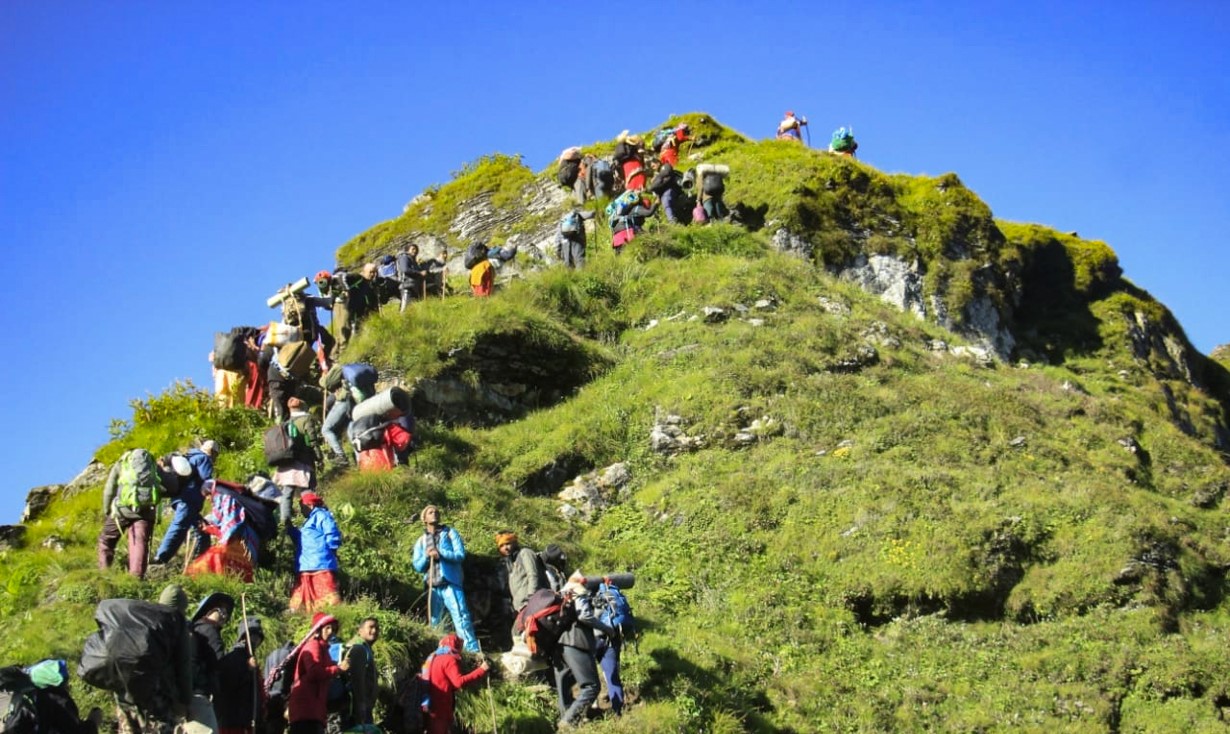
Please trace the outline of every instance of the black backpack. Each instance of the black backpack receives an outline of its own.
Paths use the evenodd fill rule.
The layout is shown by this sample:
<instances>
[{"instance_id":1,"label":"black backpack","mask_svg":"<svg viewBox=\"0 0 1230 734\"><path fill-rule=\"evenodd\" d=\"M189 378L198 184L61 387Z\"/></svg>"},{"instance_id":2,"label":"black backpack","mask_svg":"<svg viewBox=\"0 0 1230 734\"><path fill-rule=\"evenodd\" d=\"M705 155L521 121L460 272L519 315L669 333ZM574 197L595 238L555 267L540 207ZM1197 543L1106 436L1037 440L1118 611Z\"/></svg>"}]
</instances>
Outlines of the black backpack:
<instances>
[{"instance_id":1,"label":"black backpack","mask_svg":"<svg viewBox=\"0 0 1230 734\"><path fill-rule=\"evenodd\" d=\"M244 338L240 330L234 329L228 332L217 332L215 336L213 366L218 369L241 372L245 369L247 352Z\"/></svg>"},{"instance_id":2,"label":"black backpack","mask_svg":"<svg viewBox=\"0 0 1230 734\"><path fill-rule=\"evenodd\" d=\"M293 460L296 456L296 449L295 442L288 429L289 421L269 427L263 432L263 446L265 459L268 464L275 465Z\"/></svg>"},{"instance_id":3,"label":"black backpack","mask_svg":"<svg viewBox=\"0 0 1230 734\"><path fill-rule=\"evenodd\" d=\"M289 695L298 656L298 650L294 642L288 642L274 650L265 658L263 670L265 677L264 685L266 694L270 699L278 698L284 703Z\"/></svg>"},{"instance_id":4,"label":"black backpack","mask_svg":"<svg viewBox=\"0 0 1230 734\"><path fill-rule=\"evenodd\" d=\"M576 181L579 174L580 162L579 158L560 161L557 173L557 179L560 184L567 188L571 188Z\"/></svg>"},{"instance_id":5,"label":"black backpack","mask_svg":"<svg viewBox=\"0 0 1230 734\"><path fill-rule=\"evenodd\" d=\"M10 666L0 669L0 732L7 734L38 734L39 724L36 700L37 688L21 666Z\"/></svg>"},{"instance_id":6,"label":"black backpack","mask_svg":"<svg viewBox=\"0 0 1230 734\"><path fill-rule=\"evenodd\" d=\"M170 607L150 602L127 599L108 599L99 603L94 617L100 631L91 634L85 641L78 670L79 678L92 686L119 693L126 693L139 706L149 704L168 683L169 671L173 669L180 636L187 633L183 615Z\"/></svg>"},{"instance_id":7,"label":"black backpack","mask_svg":"<svg viewBox=\"0 0 1230 734\"><path fill-rule=\"evenodd\" d=\"M465 251L463 262L465 268L472 269L487 258L487 249L480 243L473 243Z\"/></svg>"}]
</instances>

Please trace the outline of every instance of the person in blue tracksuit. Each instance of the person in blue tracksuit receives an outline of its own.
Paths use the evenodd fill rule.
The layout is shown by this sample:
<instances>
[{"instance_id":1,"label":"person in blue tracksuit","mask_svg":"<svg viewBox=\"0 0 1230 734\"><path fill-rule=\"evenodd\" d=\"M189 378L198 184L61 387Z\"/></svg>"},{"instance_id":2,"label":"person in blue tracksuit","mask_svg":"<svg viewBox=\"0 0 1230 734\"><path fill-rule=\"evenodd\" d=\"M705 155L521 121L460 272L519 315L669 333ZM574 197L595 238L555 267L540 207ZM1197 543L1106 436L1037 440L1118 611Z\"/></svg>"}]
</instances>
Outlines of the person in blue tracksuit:
<instances>
[{"instance_id":1,"label":"person in blue tracksuit","mask_svg":"<svg viewBox=\"0 0 1230 734\"><path fill-rule=\"evenodd\" d=\"M473 624L464 596L462 562L465 557L465 548L460 534L453 528L440 523L438 507L429 504L419 515L424 525L424 532L416 542L413 551L412 563L415 570L423 575L429 589L431 606L431 625L439 626L444 609L448 610L455 630L462 640L464 649L469 652L479 652L479 647Z\"/></svg>"},{"instance_id":2,"label":"person in blue tracksuit","mask_svg":"<svg viewBox=\"0 0 1230 734\"><path fill-rule=\"evenodd\" d=\"M189 476L181 479L179 494L170 502L174 514L160 545L152 560L152 564L165 564L177 554L186 537L191 539L190 556L194 559L204 552L210 544L209 537L199 529L205 496L202 492L204 483L213 478L213 463L219 452L217 443L212 440L203 440L199 448L188 451L185 456L193 471Z\"/></svg>"}]
</instances>

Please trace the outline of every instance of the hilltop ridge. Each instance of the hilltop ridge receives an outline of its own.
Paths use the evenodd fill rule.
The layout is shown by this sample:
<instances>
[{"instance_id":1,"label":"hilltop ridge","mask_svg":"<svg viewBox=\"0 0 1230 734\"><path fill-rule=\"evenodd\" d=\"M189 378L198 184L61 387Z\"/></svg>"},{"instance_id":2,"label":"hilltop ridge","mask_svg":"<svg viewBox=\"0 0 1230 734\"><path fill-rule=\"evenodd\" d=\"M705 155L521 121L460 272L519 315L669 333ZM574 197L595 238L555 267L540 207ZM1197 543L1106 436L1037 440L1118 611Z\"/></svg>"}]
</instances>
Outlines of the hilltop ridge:
<instances>
[{"instance_id":1,"label":"hilltop ridge","mask_svg":"<svg viewBox=\"0 0 1230 734\"><path fill-rule=\"evenodd\" d=\"M625 661L625 682L637 700L622 721L594 722L597 732L1060 729L1072 731L1213 730L1230 704L1230 613L1225 596L1230 547L1222 511L1230 481L1230 381L1225 354L1199 355L1165 307L1126 279L1110 246L1040 226L1000 221L954 174L913 178L780 141L753 141L696 112L668 120L690 122L699 140L691 153L732 166L726 197L745 225L652 226L616 259L598 227L590 237L590 262L579 272L551 267L554 226L569 203L551 175L503 154L484 157L338 249L338 263L353 267L416 241L426 256L447 255L452 271L470 238L521 246L518 268L492 299L437 298L372 316L344 358L379 365L384 381L413 388L424 446L413 464L387 475L332 474L324 488L344 530L345 624L375 612L387 631L377 653L385 670L412 670L432 645L407 559L416 531L401 522L428 501L439 504L470 545L467 592L486 642L501 635L492 533L513 526L533 548L555 541L587 572L634 569L639 581L630 595L645 632ZM135 404L133 416L98 453L95 472L49 497L2 559L0 613L11 632L0 648L9 661L78 653L95 602L110 595L154 596L163 577L144 582L91 568L103 467L133 445L164 452L206 433L223 444L218 473L234 479L260 468L260 414L216 408L208 396L184 386ZM552 731L551 699L507 682L494 687L501 731ZM306 621L283 612L288 582L285 554L246 591L274 639L304 627ZM213 586L241 591L235 580L189 580L194 598ZM481 729L491 714L463 697L463 714Z\"/></svg>"}]
</instances>

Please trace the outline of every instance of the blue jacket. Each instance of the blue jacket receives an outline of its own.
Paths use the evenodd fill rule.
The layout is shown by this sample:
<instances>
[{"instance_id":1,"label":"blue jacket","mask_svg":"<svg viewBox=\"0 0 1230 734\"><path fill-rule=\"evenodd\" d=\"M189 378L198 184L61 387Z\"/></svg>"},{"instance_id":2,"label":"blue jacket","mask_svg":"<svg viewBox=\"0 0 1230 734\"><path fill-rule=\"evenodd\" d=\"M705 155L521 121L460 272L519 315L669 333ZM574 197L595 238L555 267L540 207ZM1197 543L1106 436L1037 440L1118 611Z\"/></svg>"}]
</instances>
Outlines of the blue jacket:
<instances>
[{"instance_id":1,"label":"blue jacket","mask_svg":"<svg viewBox=\"0 0 1230 734\"><path fill-rule=\"evenodd\" d=\"M337 551L342 542L342 536L334 518L328 510L322 507L314 507L302 528L289 527L287 531L294 541L296 552L296 572L335 571L339 568Z\"/></svg>"},{"instance_id":2,"label":"blue jacket","mask_svg":"<svg viewBox=\"0 0 1230 734\"><path fill-rule=\"evenodd\" d=\"M209 455L198 449L192 449L184 455L194 472L191 476L180 478L181 490L173 502L182 502L199 512L205 502L202 490L205 481L213 478L213 467L212 460Z\"/></svg>"},{"instance_id":3,"label":"blue jacket","mask_svg":"<svg viewBox=\"0 0 1230 734\"><path fill-rule=\"evenodd\" d=\"M462 563L466 554L464 544L459 533L452 527L443 524L437 532L436 546L439 556L436 562L440 568L443 579L457 588L463 588L463 572ZM426 548L426 532L416 541L413 551L412 564L415 570L422 574L426 581L429 568L429 559Z\"/></svg>"}]
</instances>

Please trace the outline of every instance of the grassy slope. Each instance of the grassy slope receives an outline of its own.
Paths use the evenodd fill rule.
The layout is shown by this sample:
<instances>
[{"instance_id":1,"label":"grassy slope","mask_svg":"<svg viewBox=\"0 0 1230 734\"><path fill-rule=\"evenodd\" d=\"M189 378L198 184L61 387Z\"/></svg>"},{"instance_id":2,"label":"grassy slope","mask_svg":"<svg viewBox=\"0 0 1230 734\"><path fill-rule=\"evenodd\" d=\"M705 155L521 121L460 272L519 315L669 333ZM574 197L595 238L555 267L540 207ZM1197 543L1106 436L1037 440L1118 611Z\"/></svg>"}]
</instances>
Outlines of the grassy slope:
<instances>
[{"instance_id":1,"label":"grassy slope","mask_svg":"<svg viewBox=\"0 0 1230 734\"><path fill-rule=\"evenodd\" d=\"M1021 319L1036 331L1029 344L1052 365L985 368L925 350L926 341L954 336L902 314L798 261L770 253L761 235L723 226L651 232L620 260L599 249L584 272L549 271L513 285L491 300L450 299L376 317L349 354L418 378L452 370L450 351L492 334L550 353L566 341L590 381L562 402L495 429L425 425L428 444L414 467L385 477L338 477L326 490L346 533L347 622L381 606L389 640L378 648L383 664L405 666L429 648L407 560L415 531L399 522L427 501L439 502L468 540L477 565L494 561L487 539L500 526L521 527L530 546L560 541L585 570L634 568L640 581L631 596L646 630L638 649L627 654L625 679L642 702L621 721L596 731L880 730L1199 731L1219 727L1229 665L1222 654L1230 636L1223 573L1230 555L1219 506L1230 476L1207 431L1222 404L1176 380L1160 380L1129 351L1122 314L1139 308L1164 321L1164 308L1122 285L1109 248L1039 228L998 222L996 233L952 221L926 222L925 205L901 201L937 186L887 178L855 163L808 157L777 143L742 144L732 139L718 143L772 160L864 176L885 200L857 217L918 219L897 243L880 229L881 247L924 246L924 231L971 231L1021 265L1027 285L1055 281L1039 274L1067 259L1072 287L1053 297L1084 308L1075 319L1026 301ZM95 601L113 595L154 596L160 584L92 570L98 488L58 503L32 527L26 549L6 552L0 575L0 610L11 633L0 642L3 660L77 655ZM239 477L258 459L258 421L247 411L216 411L188 391L139 403L129 430L99 454L109 460L130 444L168 449L199 432L220 436L226 446L221 475ZM634 478L629 497L588 528L559 520L555 502L515 491L542 468L565 457L596 467L627 460ZM511 684L494 687L504 731L550 731L550 698ZM648 430L657 408L681 414L708 445L696 453L667 459L648 450ZM280 633L297 632L306 620L281 614L289 584L283 557L249 589L249 603ZM734 319L717 325L668 316L773 298L762 327ZM766 415L781 427L748 449L732 448L735 431ZM809 206L824 214L823 196L766 198L769 220ZM838 366L876 333L879 363L849 374ZM1184 435L1171 420L1163 388L1194 417L1195 435ZM490 717L483 698L469 696L463 708L480 727ZM825 312L818 296L850 304L849 317ZM830 213L855 206L842 184ZM39 547L53 533L67 544L63 553ZM1129 438L1145 449L1132 454L1119 442ZM190 582L194 599L209 585Z\"/></svg>"}]
</instances>

